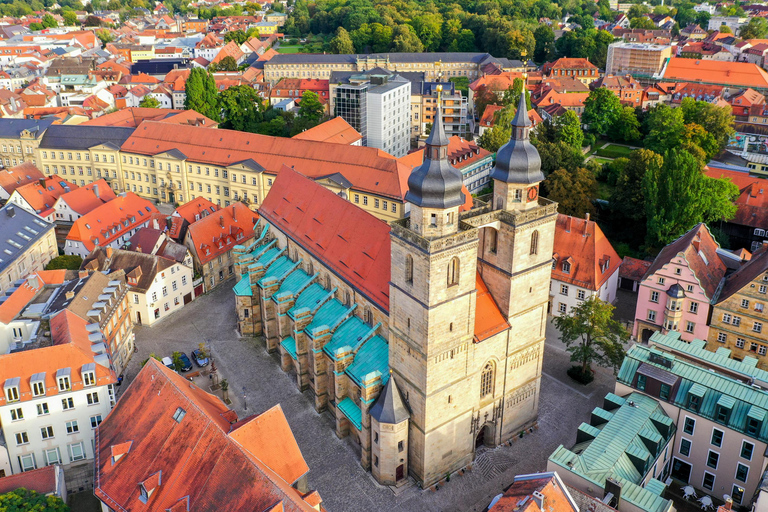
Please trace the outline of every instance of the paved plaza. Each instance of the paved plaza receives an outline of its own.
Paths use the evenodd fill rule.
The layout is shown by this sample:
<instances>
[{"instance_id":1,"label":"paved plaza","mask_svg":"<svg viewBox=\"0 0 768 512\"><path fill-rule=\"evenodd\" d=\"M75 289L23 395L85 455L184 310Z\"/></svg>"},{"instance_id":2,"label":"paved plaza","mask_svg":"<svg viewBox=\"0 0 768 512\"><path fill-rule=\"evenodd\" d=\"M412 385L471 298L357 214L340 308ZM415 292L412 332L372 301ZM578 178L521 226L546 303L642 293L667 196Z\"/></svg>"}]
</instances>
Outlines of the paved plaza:
<instances>
[{"instance_id":1,"label":"paved plaza","mask_svg":"<svg viewBox=\"0 0 768 512\"><path fill-rule=\"evenodd\" d=\"M198 298L179 312L152 327L135 327L137 351L125 372L124 389L139 371L141 362L151 353L168 357L175 349L189 353L201 342L209 342L220 377L228 380L232 406L241 418L267 409L280 403L310 469L308 486L319 491L329 512L389 510L394 511L483 511L493 497L510 485L515 475L546 470L546 458L560 444L570 446L574 443L578 424L589 420L590 411L601 404L605 394L613 389L614 377L610 370L600 369L594 382L585 387L572 382L565 373L571 362L551 325L546 345L538 430L511 445L483 451L476 459L471 472L455 477L438 491L422 490L413 485L394 493L390 488L378 485L359 463L358 448L348 439L338 439L334 430L335 422L330 413L318 414L313 407L310 392L299 393L293 376L281 371L277 354L267 354L260 339L241 338L237 332L232 287L234 282L224 283L209 294Z\"/></svg>"}]
</instances>

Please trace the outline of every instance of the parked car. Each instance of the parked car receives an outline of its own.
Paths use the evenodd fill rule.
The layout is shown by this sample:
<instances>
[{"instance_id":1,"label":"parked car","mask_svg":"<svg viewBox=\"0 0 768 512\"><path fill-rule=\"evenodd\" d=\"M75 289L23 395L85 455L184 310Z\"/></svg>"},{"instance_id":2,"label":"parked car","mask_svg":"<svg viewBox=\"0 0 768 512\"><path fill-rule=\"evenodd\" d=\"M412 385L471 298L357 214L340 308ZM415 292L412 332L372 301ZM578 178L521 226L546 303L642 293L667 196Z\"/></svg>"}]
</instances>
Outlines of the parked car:
<instances>
[{"instance_id":1,"label":"parked car","mask_svg":"<svg viewBox=\"0 0 768 512\"><path fill-rule=\"evenodd\" d=\"M180 353L180 359L182 363L182 366L181 371L183 372L187 372L191 370L193 366L190 360L185 353L181 352Z\"/></svg>"},{"instance_id":2,"label":"parked car","mask_svg":"<svg viewBox=\"0 0 768 512\"><path fill-rule=\"evenodd\" d=\"M163 357L162 359L162 363L168 368L173 369L173 363L171 358L169 357Z\"/></svg>"},{"instance_id":3,"label":"parked car","mask_svg":"<svg viewBox=\"0 0 768 512\"><path fill-rule=\"evenodd\" d=\"M209 363L209 359L206 357L202 357L202 352L198 349L191 351L192 360L200 367L206 367Z\"/></svg>"}]
</instances>

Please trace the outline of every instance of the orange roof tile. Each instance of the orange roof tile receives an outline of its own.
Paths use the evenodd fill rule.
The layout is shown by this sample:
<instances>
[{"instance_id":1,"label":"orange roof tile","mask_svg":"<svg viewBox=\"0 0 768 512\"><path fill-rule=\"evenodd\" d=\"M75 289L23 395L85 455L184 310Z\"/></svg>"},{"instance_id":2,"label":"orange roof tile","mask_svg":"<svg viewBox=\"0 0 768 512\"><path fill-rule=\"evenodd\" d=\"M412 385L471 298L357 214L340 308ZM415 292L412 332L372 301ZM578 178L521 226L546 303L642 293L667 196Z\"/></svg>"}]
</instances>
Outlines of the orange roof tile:
<instances>
[{"instance_id":1,"label":"orange roof tile","mask_svg":"<svg viewBox=\"0 0 768 512\"><path fill-rule=\"evenodd\" d=\"M768 89L768 73L755 64L743 62L733 62L680 58L673 57L669 61L663 79L687 82L698 82L731 86L751 87L764 90Z\"/></svg>"},{"instance_id":2,"label":"orange roof tile","mask_svg":"<svg viewBox=\"0 0 768 512\"><path fill-rule=\"evenodd\" d=\"M552 271L552 279L576 285L594 291L598 290L619 268L621 264L621 259L595 221L559 214L556 223L553 251L553 257L557 262ZM570 269L568 273L563 271L562 264L566 259L570 261Z\"/></svg>"},{"instance_id":3,"label":"orange roof tile","mask_svg":"<svg viewBox=\"0 0 768 512\"><path fill-rule=\"evenodd\" d=\"M191 224L188 229L187 236L192 242L192 247L201 264L207 263L220 255L232 249L235 245L242 244L254 237L254 226L259 216L241 202L236 202L229 206L221 209L214 214L209 215Z\"/></svg>"},{"instance_id":4,"label":"orange roof tile","mask_svg":"<svg viewBox=\"0 0 768 512\"><path fill-rule=\"evenodd\" d=\"M62 195L58 200L64 202L72 209L81 215L87 214L89 212L105 203L114 199L117 197L106 181L102 178L94 182Z\"/></svg>"},{"instance_id":5,"label":"orange roof tile","mask_svg":"<svg viewBox=\"0 0 768 512\"><path fill-rule=\"evenodd\" d=\"M476 285L477 293L475 319L474 334L474 338L475 342L480 342L509 328L509 324L502 314L490 293L479 271L476 275Z\"/></svg>"},{"instance_id":6,"label":"orange roof tile","mask_svg":"<svg viewBox=\"0 0 768 512\"><path fill-rule=\"evenodd\" d=\"M546 511L559 512L578 512L579 508L567 489L556 473L540 473L542 474L521 475L516 477L512 485L504 492L503 496L493 507L493 512L542 512ZM533 498L534 491L543 496L544 508L540 507L538 500ZM606 506L605 510L613 510Z\"/></svg>"},{"instance_id":7,"label":"orange roof tile","mask_svg":"<svg viewBox=\"0 0 768 512\"><path fill-rule=\"evenodd\" d=\"M132 192L128 192L113 200L105 203L76 220L66 238L67 240L80 241L88 251L92 251L97 245L106 246L129 231L149 221L151 214L159 212L151 201L142 198Z\"/></svg>"},{"instance_id":8,"label":"orange roof tile","mask_svg":"<svg viewBox=\"0 0 768 512\"><path fill-rule=\"evenodd\" d=\"M172 216L177 216L181 217L191 224L210 214L216 212L222 208L203 197L198 197L184 204L177 207Z\"/></svg>"},{"instance_id":9,"label":"orange roof tile","mask_svg":"<svg viewBox=\"0 0 768 512\"><path fill-rule=\"evenodd\" d=\"M229 56L233 58L237 61L241 59L244 54L236 42L230 41L218 52L216 56L210 63L218 63L226 57Z\"/></svg>"},{"instance_id":10,"label":"orange roof tile","mask_svg":"<svg viewBox=\"0 0 768 512\"><path fill-rule=\"evenodd\" d=\"M58 466L51 465L13 475L7 475L0 479L0 494L4 494L20 488L31 490L43 495L53 494L58 496L57 477Z\"/></svg>"},{"instance_id":11,"label":"orange roof tile","mask_svg":"<svg viewBox=\"0 0 768 512\"><path fill-rule=\"evenodd\" d=\"M293 459L300 453L279 406L245 423L254 423L255 430L244 431L236 437L229 433L230 422L223 417L237 419L220 399L198 388L154 359L150 358L110 414L96 430L96 496L112 509L139 512L178 510L197 512L217 512L221 510L271 510L280 505L287 511L311 512L315 510L278 472L292 465L280 460L280 446L286 450L285 455ZM132 441L131 450L113 464L111 455L111 447ZM139 500L141 482L154 489L146 504ZM261 460L255 452L265 455L268 451L267 460ZM174 417L180 409L184 414L178 421ZM254 438L264 433L267 439Z\"/></svg>"},{"instance_id":12,"label":"orange roof tile","mask_svg":"<svg viewBox=\"0 0 768 512\"><path fill-rule=\"evenodd\" d=\"M341 117L339 116L318 125L294 136L293 139L309 140L328 143L333 143L350 145L362 140L362 135L359 133Z\"/></svg>"},{"instance_id":13,"label":"orange roof tile","mask_svg":"<svg viewBox=\"0 0 768 512\"><path fill-rule=\"evenodd\" d=\"M95 126L119 126L136 128L142 121L149 120L165 123L201 125L207 127L215 127L218 123L193 110L180 110L157 108L132 107L123 109L93 119L80 124Z\"/></svg>"},{"instance_id":14,"label":"orange roof tile","mask_svg":"<svg viewBox=\"0 0 768 512\"><path fill-rule=\"evenodd\" d=\"M35 165L30 162L25 162L20 165L0 171L0 189L2 189L9 195L18 188L25 185L41 179L45 179L44 175Z\"/></svg>"},{"instance_id":15,"label":"orange roof tile","mask_svg":"<svg viewBox=\"0 0 768 512\"><path fill-rule=\"evenodd\" d=\"M622 261L619 272L619 277L629 279L640 282L652 263L649 261L641 260L627 256L625 256Z\"/></svg>"},{"instance_id":16,"label":"orange roof tile","mask_svg":"<svg viewBox=\"0 0 768 512\"><path fill-rule=\"evenodd\" d=\"M31 377L36 374L45 373L46 395L51 396L59 393L55 375L59 369L70 368L71 390L76 391L85 388L80 370L83 366L94 362L94 354L89 336L91 334L87 329L88 321L65 309L50 319L50 328L53 344L49 346L36 348L8 354L0 355L0 382L19 377L20 402L32 400ZM97 363L95 369L97 386L117 383L117 377L112 369ZM0 398L0 406L7 405L7 399L4 393Z\"/></svg>"},{"instance_id":17,"label":"orange roof tile","mask_svg":"<svg viewBox=\"0 0 768 512\"><path fill-rule=\"evenodd\" d=\"M54 205L57 199L69 191L78 189L78 186L63 179L58 176L48 176L42 184L39 180L20 187L16 189L15 193L20 195L37 213L41 213L50 210Z\"/></svg>"},{"instance_id":18,"label":"orange roof tile","mask_svg":"<svg viewBox=\"0 0 768 512\"><path fill-rule=\"evenodd\" d=\"M491 153L475 144L460 137L455 135L450 137L447 153L448 159L454 167L460 170L468 166L475 164L479 161L491 157ZM399 158L400 162L408 166L412 169L417 166L422 164L425 149L421 148Z\"/></svg>"},{"instance_id":19,"label":"orange roof tile","mask_svg":"<svg viewBox=\"0 0 768 512\"><path fill-rule=\"evenodd\" d=\"M379 149L357 146L332 145L320 142L262 135L219 129L211 136L200 127L168 125L145 120L122 145L122 151L135 154L154 155L176 148L187 156L187 161L226 166L252 159L264 168L267 173L276 175L284 164L292 167L306 176L317 178L339 173L352 183L355 190L402 200L407 190L407 181L410 169L398 162L394 157Z\"/></svg>"}]
</instances>

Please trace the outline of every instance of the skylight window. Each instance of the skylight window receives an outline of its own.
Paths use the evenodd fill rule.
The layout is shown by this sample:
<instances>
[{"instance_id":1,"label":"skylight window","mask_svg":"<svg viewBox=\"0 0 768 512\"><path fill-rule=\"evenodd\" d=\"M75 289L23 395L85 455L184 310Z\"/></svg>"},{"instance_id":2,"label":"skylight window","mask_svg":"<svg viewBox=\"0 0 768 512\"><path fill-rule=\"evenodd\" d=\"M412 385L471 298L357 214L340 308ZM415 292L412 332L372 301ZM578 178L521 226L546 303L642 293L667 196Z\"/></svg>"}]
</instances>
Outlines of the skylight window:
<instances>
[{"instance_id":1,"label":"skylight window","mask_svg":"<svg viewBox=\"0 0 768 512\"><path fill-rule=\"evenodd\" d=\"M180 423L184 417L186 413L186 411L180 407L174 412L173 419L178 423Z\"/></svg>"}]
</instances>

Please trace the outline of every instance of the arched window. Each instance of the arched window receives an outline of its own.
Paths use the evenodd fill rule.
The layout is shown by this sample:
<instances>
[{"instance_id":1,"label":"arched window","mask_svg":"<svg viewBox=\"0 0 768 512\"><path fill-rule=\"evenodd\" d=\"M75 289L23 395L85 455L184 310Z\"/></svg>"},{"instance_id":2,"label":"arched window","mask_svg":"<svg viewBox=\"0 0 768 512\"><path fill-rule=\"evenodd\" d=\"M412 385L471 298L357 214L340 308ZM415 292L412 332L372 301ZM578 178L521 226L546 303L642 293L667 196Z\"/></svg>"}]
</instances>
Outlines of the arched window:
<instances>
[{"instance_id":1,"label":"arched window","mask_svg":"<svg viewBox=\"0 0 768 512\"><path fill-rule=\"evenodd\" d=\"M458 285L459 279L460 263L458 258L454 256L451 260L448 266L447 281L447 285L450 286Z\"/></svg>"},{"instance_id":2,"label":"arched window","mask_svg":"<svg viewBox=\"0 0 768 512\"><path fill-rule=\"evenodd\" d=\"M405 280L407 284L413 284L413 259L410 254L406 255L405 268Z\"/></svg>"},{"instance_id":3,"label":"arched window","mask_svg":"<svg viewBox=\"0 0 768 512\"><path fill-rule=\"evenodd\" d=\"M538 242L539 234L538 230L535 230L532 234L531 238L530 251L530 255L536 255L538 251Z\"/></svg>"},{"instance_id":4,"label":"arched window","mask_svg":"<svg viewBox=\"0 0 768 512\"><path fill-rule=\"evenodd\" d=\"M495 254L497 251L497 231L492 228L487 229L488 237L488 248L490 252Z\"/></svg>"},{"instance_id":5,"label":"arched window","mask_svg":"<svg viewBox=\"0 0 768 512\"><path fill-rule=\"evenodd\" d=\"M488 362L484 367L481 376L481 390L480 394L481 398L485 397L493 393L494 375L494 367L492 363Z\"/></svg>"}]
</instances>

